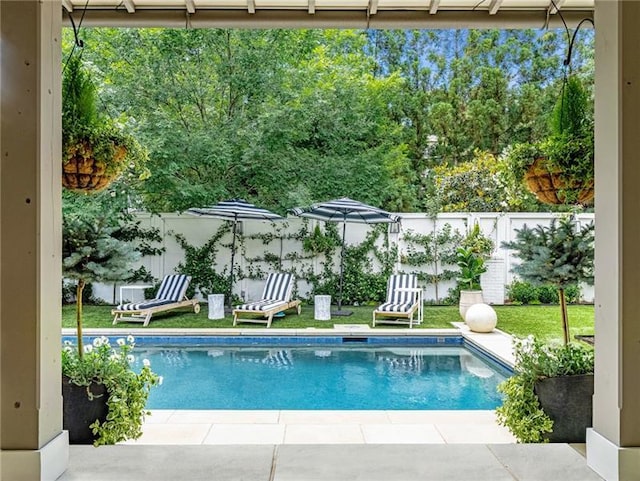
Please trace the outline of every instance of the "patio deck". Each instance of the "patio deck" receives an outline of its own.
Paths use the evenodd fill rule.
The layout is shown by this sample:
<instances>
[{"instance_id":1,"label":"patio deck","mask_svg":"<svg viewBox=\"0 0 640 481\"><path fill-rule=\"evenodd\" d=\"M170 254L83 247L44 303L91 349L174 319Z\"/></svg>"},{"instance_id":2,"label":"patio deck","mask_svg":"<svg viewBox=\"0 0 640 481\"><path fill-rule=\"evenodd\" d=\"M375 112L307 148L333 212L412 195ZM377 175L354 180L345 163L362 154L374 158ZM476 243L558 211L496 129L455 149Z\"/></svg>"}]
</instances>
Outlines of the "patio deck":
<instances>
[{"instance_id":1,"label":"patio deck","mask_svg":"<svg viewBox=\"0 0 640 481\"><path fill-rule=\"evenodd\" d=\"M215 446L139 446L119 445L96 448L89 446L71 446L70 466L59 481L177 481L406 481L410 480L435 481L600 481L600 477L587 467L584 457L569 445L563 444L529 445L507 444L467 445L407 445L388 444L382 445L271 445Z\"/></svg>"},{"instance_id":2,"label":"patio deck","mask_svg":"<svg viewBox=\"0 0 640 481\"><path fill-rule=\"evenodd\" d=\"M602 479L586 466L583 445L570 446L566 444L519 445L505 427L496 424L494 411L287 411L157 410L146 420L141 439L114 446L71 446L69 468L59 481L94 480L132 480L299 481L393 481L420 480L455 481L459 480L488 481L589 481ZM470 333L463 323L456 323L456 329L435 331L386 329L369 330L366 335L414 335L459 333L506 363L513 364L511 337L499 331L487 334ZM313 330L314 334L362 335L362 327L355 328L345 325L332 330ZM261 330L260 335L309 335L311 330ZM257 330L234 329L224 333L231 335L258 334ZM144 329L145 334L156 334L150 329ZM111 334L103 331L86 334Z\"/></svg>"}]
</instances>

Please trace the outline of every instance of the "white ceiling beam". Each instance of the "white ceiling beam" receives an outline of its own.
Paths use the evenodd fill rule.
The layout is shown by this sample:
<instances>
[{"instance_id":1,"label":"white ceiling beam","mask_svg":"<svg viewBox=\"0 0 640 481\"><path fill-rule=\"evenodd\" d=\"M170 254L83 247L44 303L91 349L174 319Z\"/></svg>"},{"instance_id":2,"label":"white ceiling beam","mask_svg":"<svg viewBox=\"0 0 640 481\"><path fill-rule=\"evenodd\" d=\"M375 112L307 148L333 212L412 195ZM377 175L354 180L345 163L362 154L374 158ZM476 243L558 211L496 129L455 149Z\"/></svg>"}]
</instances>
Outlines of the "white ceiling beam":
<instances>
[{"instance_id":1,"label":"white ceiling beam","mask_svg":"<svg viewBox=\"0 0 640 481\"><path fill-rule=\"evenodd\" d=\"M194 0L185 0L185 3L187 11L190 14L194 14L195 12L195 5Z\"/></svg>"},{"instance_id":2,"label":"white ceiling beam","mask_svg":"<svg viewBox=\"0 0 640 481\"><path fill-rule=\"evenodd\" d=\"M429 9L429 13L434 16L437 12L439 7L440 1L441 0L431 0Z\"/></svg>"},{"instance_id":3,"label":"white ceiling beam","mask_svg":"<svg viewBox=\"0 0 640 481\"><path fill-rule=\"evenodd\" d=\"M316 5L315 0L308 0L308 13L311 14L315 14L315 9Z\"/></svg>"},{"instance_id":4,"label":"white ceiling beam","mask_svg":"<svg viewBox=\"0 0 640 481\"><path fill-rule=\"evenodd\" d=\"M549 14L553 15L557 13L560 8L562 7L565 2L565 0L551 0L550 3L549 10Z\"/></svg>"},{"instance_id":5,"label":"white ceiling beam","mask_svg":"<svg viewBox=\"0 0 640 481\"><path fill-rule=\"evenodd\" d=\"M73 10L73 6L70 0L62 0L62 5L67 11L68 12L72 12Z\"/></svg>"},{"instance_id":6,"label":"white ceiling beam","mask_svg":"<svg viewBox=\"0 0 640 481\"><path fill-rule=\"evenodd\" d=\"M491 0L491 2L489 6L489 14L491 15L495 15L499 10L503 2L503 0Z\"/></svg>"},{"instance_id":7,"label":"white ceiling beam","mask_svg":"<svg viewBox=\"0 0 640 481\"><path fill-rule=\"evenodd\" d=\"M253 14L255 14L255 0L247 0L247 7L248 13Z\"/></svg>"},{"instance_id":8,"label":"white ceiling beam","mask_svg":"<svg viewBox=\"0 0 640 481\"><path fill-rule=\"evenodd\" d=\"M126 9L128 13L132 14L136 11L134 2L132 1L134 0L124 0L123 2Z\"/></svg>"},{"instance_id":9,"label":"white ceiling beam","mask_svg":"<svg viewBox=\"0 0 640 481\"><path fill-rule=\"evenodd\" d=\"M369 0L369 2L368 11L370 15L374 15L377 13L379 0Z\"/></svg>"}]
</instances>

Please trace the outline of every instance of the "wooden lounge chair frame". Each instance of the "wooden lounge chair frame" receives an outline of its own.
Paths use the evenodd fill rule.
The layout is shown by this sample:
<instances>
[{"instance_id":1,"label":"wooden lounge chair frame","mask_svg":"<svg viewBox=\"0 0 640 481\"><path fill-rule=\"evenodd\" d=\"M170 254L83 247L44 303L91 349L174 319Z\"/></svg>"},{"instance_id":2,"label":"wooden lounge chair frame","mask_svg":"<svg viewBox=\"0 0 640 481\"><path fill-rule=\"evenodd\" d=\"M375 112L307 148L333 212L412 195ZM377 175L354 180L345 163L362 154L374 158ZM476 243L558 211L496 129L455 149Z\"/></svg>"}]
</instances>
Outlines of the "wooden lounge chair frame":
<instances>
[{"instance_id":1,"label":"wooden lounge chair frame","mask_svg":"<svg viewBox=\"0 0 640 481\"><path fill-rule=\"evenodd\" d=\"M238 322L255 323L260 323L265 324L268 329L271 325L272 321L275 314L281 312L297 307L297 314L300 315L301 311L301 300L290 300L292 290L295 279L291 274L284 297L280 303L270 308L262 310L252 309L244 309L240 306L233 310L233 326L235 327ZM269 289L269 284L274 277L285 275L280 273L273 273L268 276L263 294L263 300L269 299L266 294ZM240 317L244 314L252 315L252 317ZM273 299L274 302L280 299Z\"/></svg>"},{"instance_id":2,"label":"wooden lounge chair frame","mask_svg":"<svg viewBox=\"0 0 640 481\"><path fill-rule=\"evenodd\" d=\"M143 327L147 327L153 314L165 311L186 307L192 307L196 314L200 312L200 305L196 299L188 299L184 293L179 301L174 301L159 305L145 308L135 309L121 309L115 308L110 313L115 316L112 325L115 325L119 322L139 322L143 323ZM182 290L186 291L191 278L188 276L188 280Z\"/></svg>"},{"instance_id":3,"label":"wooden lounge chair frame","mask_svg":"<svg viewBox=\"0 0 640 481\"><path fill-rule=\"evenodd\" d=\"M381 324L397 324L408 325L411 329L414 324L420 324L422 320L421 309L422 297L420 294L421 289L417 287L417 279L414 275L395 275L391 276L388 282L386 302L392 302L396 299L393 297L399 293L408 293L410 299L413 297L413 303L407 311L385 311L378 308L373 311L372 327L376 327L376 323ZM403 286L391 290L394 278L405 277L399 281ZM418 310L419 314L418 319L414 321L414 315ZM382 316L382 319L377 319L377 316Z\"/></svg>"}]
</instances>

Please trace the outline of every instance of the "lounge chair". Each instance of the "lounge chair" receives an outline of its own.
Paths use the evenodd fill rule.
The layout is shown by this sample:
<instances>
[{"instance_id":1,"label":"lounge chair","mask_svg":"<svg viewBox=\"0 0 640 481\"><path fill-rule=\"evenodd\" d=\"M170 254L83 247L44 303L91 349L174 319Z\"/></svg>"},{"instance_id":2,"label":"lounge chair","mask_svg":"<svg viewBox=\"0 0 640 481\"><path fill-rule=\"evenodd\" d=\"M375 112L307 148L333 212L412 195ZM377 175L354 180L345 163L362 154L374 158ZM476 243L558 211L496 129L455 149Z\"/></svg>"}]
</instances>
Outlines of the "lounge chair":
<instances>
[{"instance_id":1,"label":"lounge chair","mask_svg":"<svg viewBox=\"0 0 640 481\"><path fill-rule=\"evenodd\" d=\"M121 304L111 311L114 316L113 325L119 322L142 322L144 326L148 326L150 320L153 314L156 313L183 307L192 307L195 313L200 312L200 306L196 299L187 299L186 292L192 277L185 275L167 275L163 279L155 298L138 303L131 303Z\"/></svg>"},{"instance_id":2,"label":"lounge chair","mask_svg":"<svg viewBox=\"0 0 640 481\"><path fill-rule=\"evenodd\" d=\"M421 318L414 322L414 313L420 308L421 297L418 292L417 279L415 275L399 274L390 276L387 287L387 296L386 301L373 311L373 328L377 323L382 324L408 324L411 329L414 324L420 324ZM383 317L377 320L377 316Z\"/></svg>"},{"instance_id":3,"label":"lounge chair","mask_svg":"<svg viewBox=\"0 0 640 481\"><path fill-rule=\"evenodd\" d=\"M268 329L271 325L274 314L296 307L298 315L301 313L301 300L291 300L291 296L294 283L294 275L287 273L270 273L267 278L261 299L257 301L237 306L233 311L233 326L236 326L238 322L259 323L266 323ZM239 318L243 314L247 314L253 316L248 318Z\"/></svg>"}]
</instances>

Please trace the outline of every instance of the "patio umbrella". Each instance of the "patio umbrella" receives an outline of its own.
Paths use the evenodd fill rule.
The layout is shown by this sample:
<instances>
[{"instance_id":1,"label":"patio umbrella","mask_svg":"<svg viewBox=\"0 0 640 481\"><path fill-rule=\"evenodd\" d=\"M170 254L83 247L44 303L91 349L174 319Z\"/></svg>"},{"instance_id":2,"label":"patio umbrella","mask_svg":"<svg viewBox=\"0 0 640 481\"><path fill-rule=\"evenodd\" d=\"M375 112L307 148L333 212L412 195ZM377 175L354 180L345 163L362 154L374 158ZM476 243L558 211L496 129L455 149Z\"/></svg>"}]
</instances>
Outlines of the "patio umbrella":
<instances>
[{"instance_id":1,"label":"patio umbrella","mask_svg":"<svg viewBox=\"0 0 640 481\"><path fill-rule=\"evenodd\" d=\"M385 223L394 223L400 221L400 217L378 208L347 198L343 198L315 204L307 208L293 208L291 212L297 216L329 222L343 222L340 274L339 294L338 301L338 311L334 311L332 314L337 315L351 315L351 311L341 311L343 288L344 258L345 244L346 223L349 222L370 224Z\"/></svg>"},{"instance_id":2,"label":"patio umbrella","mask_svg":"<svg viewBox=\"0 0 640 481\"><path fill-rule=\"evenodd\" d=\"M224 219L229 220L233 222L233 236L231 248L231 263L228 300L230 309L232 305L233 273L235 253L236 249L237 225L239 220L267 220L271 221L280 220L284 218L268 210L256 206L241 199L233 199L223 201L211 206L200 208L191 208L187 210L188 213L194 215Z\"/></svg>"}]
</instances>

